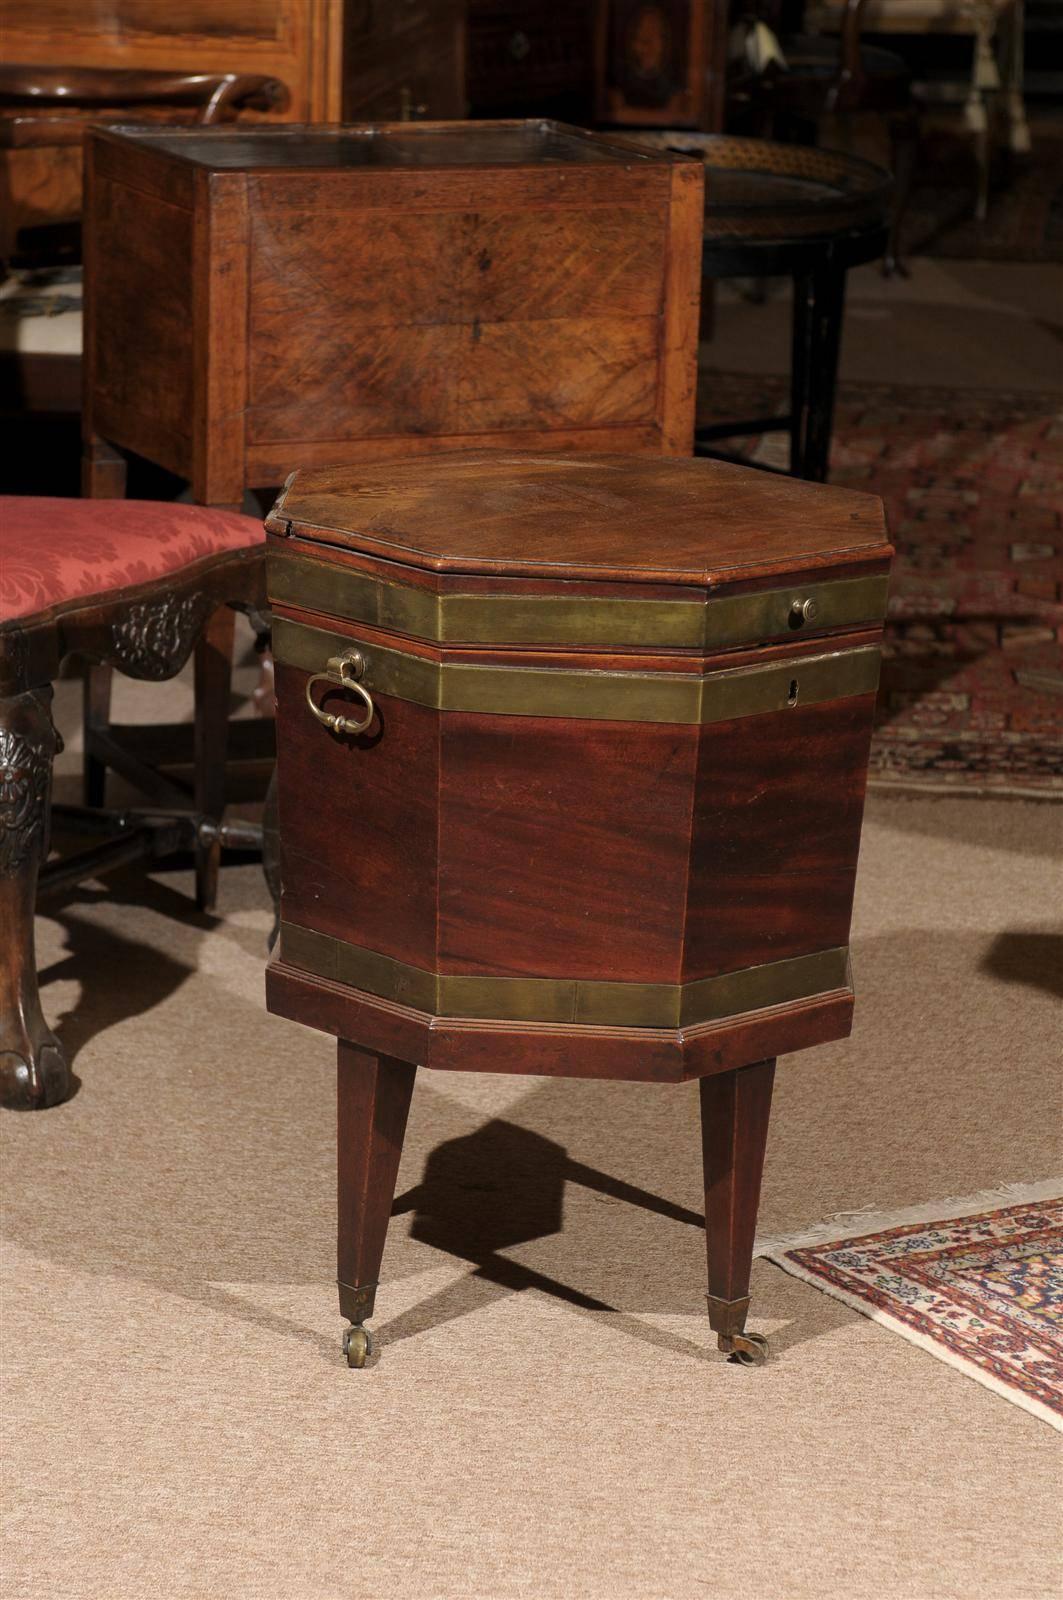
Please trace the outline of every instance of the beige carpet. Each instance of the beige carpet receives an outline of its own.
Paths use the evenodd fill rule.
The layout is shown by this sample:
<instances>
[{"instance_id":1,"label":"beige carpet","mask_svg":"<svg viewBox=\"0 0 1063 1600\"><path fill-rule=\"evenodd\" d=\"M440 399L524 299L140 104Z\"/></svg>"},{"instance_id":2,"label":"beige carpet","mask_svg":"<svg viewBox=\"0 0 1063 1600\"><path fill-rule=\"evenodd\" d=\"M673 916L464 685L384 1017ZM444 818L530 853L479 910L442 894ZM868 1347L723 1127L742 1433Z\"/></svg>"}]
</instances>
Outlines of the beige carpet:
<instances>
[{"instance_id":1,"label":"beige carpet","mask_svg":"<svg viewBox=\"0 0 1063 1600\"><path fill-rule=\"evenodd\" d=\"M376 1320L381 1359L360 1374L343 1366L333 1294L332 1042L263 1012L262 970L269 911L256 868L227 871L217 921L191 912L184 875L87 887L38 923L45 1003L74 1058L81 1090L67 1106L39 1116L3 1115L4 1600L230 1597L234 1600L703 1600L740 1595L770 1600L1037 1600L1057 1594L1058 1440L1044 1425L898 1338L763 1262L755 1268L753 1325L772 1336L775 1359L760 1371L733 1368L716 1353L704 1313L696 1090L426 1074L417 1087L399 1188L411 1198L392 1226ZM853 1039L782 1063L761 1210L764 1231L788 1231L844 1209L896 1207L1048 1175L1058 1164L1058 1016L1061 811L1037 804L875 799L869 809L856 918L857 1027ZM632 1205L578 1180L602 1174L658 1199ZM131 705L159 710L158 688L122 684ZM77 686L60 694L67 728ZM422 1240L429 1211L439 1246Z\"/></svg>"}]
</instances>

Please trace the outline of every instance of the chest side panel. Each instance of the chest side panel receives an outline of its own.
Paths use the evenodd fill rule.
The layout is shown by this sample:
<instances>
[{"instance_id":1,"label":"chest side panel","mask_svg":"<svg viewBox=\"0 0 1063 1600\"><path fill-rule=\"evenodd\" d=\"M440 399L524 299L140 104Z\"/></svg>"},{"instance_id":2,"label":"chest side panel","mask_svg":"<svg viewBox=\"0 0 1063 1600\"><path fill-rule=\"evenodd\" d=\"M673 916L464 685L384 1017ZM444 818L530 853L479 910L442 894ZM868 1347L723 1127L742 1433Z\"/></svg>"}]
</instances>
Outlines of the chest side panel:
<instances>
[{"instance_id":1,"label":"chest side panel","mask_svg":"<svg viewBox=\"0 0 1063 1600\"><path fill-rule=\"evenodd\" d=\"M252 215L251 331L249 437L254 444L397 436L442 436L655 423L666 243L664 202L625 206L621 190L611 204L530 209L493 200L481 210L386 206L310 209L271 206L259 191Z\"/></svg>"},{"instance_id":2,"label":"chest side panel","mask_svg":"<svg viewBox=\"0 0 1063 1600\"><path fill-rule=\"evenodd\" d=\"M715 723L701 729L688 900L684 981L842 947L848 943L875 699L872 693ZM794 662L794 673L800 694L800 663Z\"/></svg>"},{"instance_id":3,"label":"chest side panel","mask_svg":"<svg viewBox=\"0 0 1063 1600\"><path fill-rule=\"evenodd\" d=\"M371 949L414 966L433 968L435 947L437 805L439 739L437 714L422 705L377 695L378 724L363 738L336 738L311 715L305 700L307 673L277 664L278 794L281 829L282 910L285 921ZM344 709L339 696L330 703L330 709Z\"/></svg>"},{"instance_id":4,"label":"chest side panel","mask_svg":"<svg viewBox=\"0 0 1063 1600\"><path fill-rule=\"evenodd\" d=\"M86 291L91 298L89 325L93 425L98 432L180 473L190 473L193 367L190 334L193 324L193 212L100 174L92 184L92 204L85 223L94 270Z\"/></svg>"},{"instance_id":5,"label":"chest side panel","mask_svg":"<svg viewBox=\"0 0 1063 1600\"><path fill-rule=\"evenodd\" d=\"M440 846L440 971L451 972L675 984L679 979L697 729L684 726L452 713L443 716Z\"/></svg>"}]
</instances>

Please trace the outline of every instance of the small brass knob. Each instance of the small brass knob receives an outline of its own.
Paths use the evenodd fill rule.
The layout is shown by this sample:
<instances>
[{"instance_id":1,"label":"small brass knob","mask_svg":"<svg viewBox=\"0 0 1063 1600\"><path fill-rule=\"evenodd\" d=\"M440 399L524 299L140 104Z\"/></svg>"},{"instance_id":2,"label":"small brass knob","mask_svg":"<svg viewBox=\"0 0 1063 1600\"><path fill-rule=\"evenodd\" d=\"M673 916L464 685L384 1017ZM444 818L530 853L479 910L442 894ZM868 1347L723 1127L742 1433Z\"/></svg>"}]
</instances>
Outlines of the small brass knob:
<instances>
[{"instance_id":1,"label":"small brass knob","mask_svg":"<svg viewBox=\"0 0 1063 1600\"><path fill-rule=\"evenodd\" d=\"M796 597L791 603L791 616L793 623L797 626L813 622L817 617L819 610L818 602L813 598L801 599Z\"/></svg>"}]
</instances>

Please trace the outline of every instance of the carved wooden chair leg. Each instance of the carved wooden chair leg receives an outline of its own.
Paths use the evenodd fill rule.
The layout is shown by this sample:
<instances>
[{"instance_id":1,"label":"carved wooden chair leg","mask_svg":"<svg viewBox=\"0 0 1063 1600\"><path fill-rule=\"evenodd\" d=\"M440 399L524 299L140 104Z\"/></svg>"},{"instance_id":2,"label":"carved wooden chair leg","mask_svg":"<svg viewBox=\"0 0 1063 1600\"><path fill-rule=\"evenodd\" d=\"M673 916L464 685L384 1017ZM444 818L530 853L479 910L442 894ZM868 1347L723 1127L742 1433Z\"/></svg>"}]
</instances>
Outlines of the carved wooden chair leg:
<instances>
[{"instance_id":1,"label":"carved wooden chair leg","mask_svg":"<svg viewBox=\"0 0 1063 1600\"><path fill-rule=\"evenodd\" d=\"M417 1067L393 1058L368 1053L341 1039L338 1044L338 1281L340 1311L353 1325L345 1331L343 1347L349 1367L362 1367L373 1348L363 1322L372 1314Z\"/></svg>"},{"instance_id":2,"label":"carved wooden chair leg","mask_svg":"<svg viewBox=\"0 0 1063 1600\"><path fill-rule=\"evenodd\" d=\"M235 614L229 606L221 606L210 616L197 642L194 660L195 705L195 807L198 814L219 825L225 806L225 785ZM196 849L196 903L200 910L212 910L216 904L221 848L218 831L199 839Z\"/></svg>"},{"instance_id":3,"label":"carved wooden chair leg","mask_svg":"<svg viewBox=\"0 0 1063 1600\"><path fill-rule=\"evenodd\" d=\"M38 871L47 850L52 762L62 743L51 719L51 686L44 686L0 699L0 923L8 933L0 955L0 1103L16 1109L38 1109L61 1102L70 1092L70 1073L59 1042L45 1022L39 999L34 948L34 919Z\"/></svg>"},{"instance_id":4,"label":"carved wooden chair leg","mask_svg":"<svg viewBox=\"0 0 1063 1600\"><path fill-rule=\"evenodd\" d=\"M721 1350L744 1364L760 1364L767 1356L767 1342L762 1335L745 1332L754 1241L775 1068L774 1059L700 1079L703 1152L705 1176L709 1318Z\"/></svg>"}]
</instances>

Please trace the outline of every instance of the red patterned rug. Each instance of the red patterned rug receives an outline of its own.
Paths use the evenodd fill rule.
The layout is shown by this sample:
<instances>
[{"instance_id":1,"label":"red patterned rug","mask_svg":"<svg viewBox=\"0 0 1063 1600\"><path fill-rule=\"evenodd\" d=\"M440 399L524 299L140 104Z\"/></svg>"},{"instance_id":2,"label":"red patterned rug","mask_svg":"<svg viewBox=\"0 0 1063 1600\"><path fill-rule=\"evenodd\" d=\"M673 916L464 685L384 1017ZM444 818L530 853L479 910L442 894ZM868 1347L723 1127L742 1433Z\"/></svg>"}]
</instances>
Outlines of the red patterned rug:
<instances>
[{"instance_id":1,"label":"red patterned rug","mask_svg":"<svg viewBox=\"0 0 1063 1600\"><path fill-rule=\"evenodd\" d=\"M1063 407L1056 395L867 384L842 384L836 410L831 481L882 495L897 553L891 589L876 737L872 754L872 782L896 788L1036 797L1063 794ZM786 380L705 371L698 389L702 421L783 412L788 404ZM785 460L783 435L769 435L746 442L746 453L771 461Z\"/></svg>"},{"instance_id":2,"label":"red patterned rug","mask_svg":"<svg viewBox=\"0 0 1063 1600\"><path fill-rule=\"evenodd\" d=\"M1063 1184L1033 1185L993 1209L978 1209L978 1199L925 1208L921 1214L901 1213L890 1219L863 1218L860 1234L839 1233L838 1223L822 1224L804 1237L763 1242L757 1252L912 1342L1063 1432L1063 1198Z\"/></svg>"}]
</instances>

